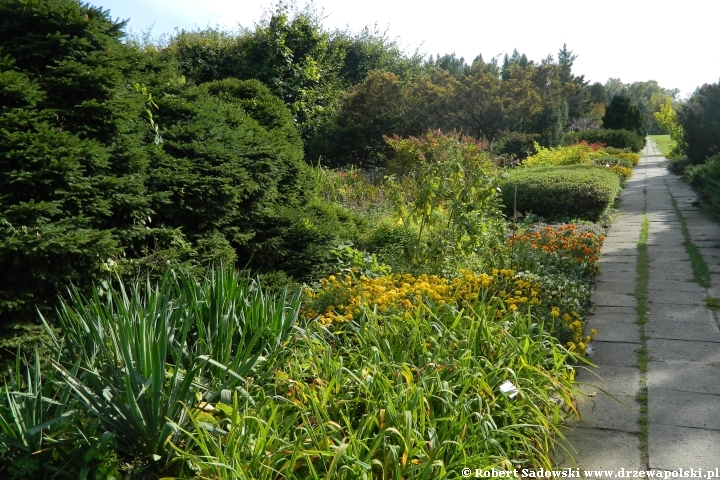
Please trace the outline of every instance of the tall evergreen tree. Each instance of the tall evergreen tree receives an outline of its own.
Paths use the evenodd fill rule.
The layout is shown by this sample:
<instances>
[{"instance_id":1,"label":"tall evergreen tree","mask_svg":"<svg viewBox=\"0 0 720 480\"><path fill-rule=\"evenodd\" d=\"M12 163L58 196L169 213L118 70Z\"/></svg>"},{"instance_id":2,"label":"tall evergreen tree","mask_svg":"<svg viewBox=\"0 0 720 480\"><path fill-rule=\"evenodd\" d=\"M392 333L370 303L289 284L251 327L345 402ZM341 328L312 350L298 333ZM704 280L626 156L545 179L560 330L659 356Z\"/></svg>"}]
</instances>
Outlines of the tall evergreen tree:
<instances>
[{"instance_id":1,"label":"tall evergreen tree","mask_svg":"<svg viewBox=\"0 0 720 480\"><path fill-rule=\"evenodd\" d=\"M644 116L640 110L627 96L621 95L616 95L607 107L603 119L603 128L617 130L623 129L633 131L638 134L643 139L647 132L644 123Z\"/></svg>"},{"instance_id":2,"label":"tall evergreen tree","mask_svg":"<svg viewBox=\"0 0 720 480\"><path fill-rule=\"evenodd\" d=\"M0 271L0 314L21 310L32 311L34 302L43 304L65 289L69 282L84 284L101 274L102 263L120 253L122 242L144 235L141 222L151 214L149 200L145 195L143 176L147 163L146 147L138 133L146 131L147 125L142 115L147 100L126 81L141 59L120 42L124 23L112 21L103 10L71 0L1 0L0 8L0 96L11 101L0 102L0 214Z\"/></svg>"}]
</instances>

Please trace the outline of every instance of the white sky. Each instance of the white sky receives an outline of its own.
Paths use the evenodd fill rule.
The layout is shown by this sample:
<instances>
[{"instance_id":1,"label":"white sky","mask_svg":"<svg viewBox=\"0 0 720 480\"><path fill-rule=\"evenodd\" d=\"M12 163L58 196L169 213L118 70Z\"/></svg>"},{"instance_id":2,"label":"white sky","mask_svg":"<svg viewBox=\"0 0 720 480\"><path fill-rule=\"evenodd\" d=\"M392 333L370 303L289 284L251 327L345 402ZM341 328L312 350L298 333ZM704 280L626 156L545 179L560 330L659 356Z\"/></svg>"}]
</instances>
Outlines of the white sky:
<instances>
[{"instance_id":1,"label":"white sky","mask_svg":"<svg viewBox=\"0 0 720 480\"><path fill-rule=\"evenodd\" d=\"M666 3L660 0L452 0L428 2L420 0L315 0L314 5L327 16L324 25L329 29L348 26L353 32L373 23L399 41L411 53L418 47L423 54L455 53L470 62L480 52L486 61L497 54L510 53L516 48L533 60L539 60L551 53L555 56L564 42L578 56L573 67L574 74L585 74L587 80L605 82L609 77L619 78L624 82L655 80L664 88L679 88L683 98L705 83L716 83L720 78L720 44L717 37L717 20L720 16L720 2L713 0L688 0ZM238 25L251 26L259 20L264 10L274 6L273 0L89 0L93 4L108 9L113 18L130 19L129 28L136 34L151 28L154 36L173 32L175 27L188 30L217 25L231 29Z\"/></svg>"}]
</instances>

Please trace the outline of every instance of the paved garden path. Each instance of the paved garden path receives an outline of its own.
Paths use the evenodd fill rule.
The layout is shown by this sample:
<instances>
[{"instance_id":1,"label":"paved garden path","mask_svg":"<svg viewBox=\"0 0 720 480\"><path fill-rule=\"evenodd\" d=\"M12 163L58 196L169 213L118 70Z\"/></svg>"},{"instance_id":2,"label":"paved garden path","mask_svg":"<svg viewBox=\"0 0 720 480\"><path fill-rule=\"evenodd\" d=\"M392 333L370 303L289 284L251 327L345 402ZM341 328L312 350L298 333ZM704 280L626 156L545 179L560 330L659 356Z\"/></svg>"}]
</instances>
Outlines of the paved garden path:
<instances>
[{"instance_id":1,"label":"paved garden path","mask_svg":"<svg viewBox=\"0 0 720 480\"><path fill-rule=\"evenodd\" d=\"M598 329L593 359L599 368L579 372L577 381L590 383L580 386L589 396L580 403L583 422L574 422L567 436L574 461L559 453L557 460L562 467L578 466L587 470L645 470L714 469L720 466L720 332L717 315L706 307L707 298L720 297L720 226L706 217L693 206L696 196L685 183L666 169L667 161L649 139L640 162L622 194L618 217L608 232L599 263L601 271L592 300L595 306L587 327ZM637 323L638 244L645 213L649 221L647 249L649 272L644 328ZM710 289L694 283L690 257L684 245L681 217L677 214L673 202L686 223L691 240L710 267ZM639 353L644 346L649 360L646 373L639 368ZM646 397L646 409L639 401Z\"/></svg>"}]
</instances>

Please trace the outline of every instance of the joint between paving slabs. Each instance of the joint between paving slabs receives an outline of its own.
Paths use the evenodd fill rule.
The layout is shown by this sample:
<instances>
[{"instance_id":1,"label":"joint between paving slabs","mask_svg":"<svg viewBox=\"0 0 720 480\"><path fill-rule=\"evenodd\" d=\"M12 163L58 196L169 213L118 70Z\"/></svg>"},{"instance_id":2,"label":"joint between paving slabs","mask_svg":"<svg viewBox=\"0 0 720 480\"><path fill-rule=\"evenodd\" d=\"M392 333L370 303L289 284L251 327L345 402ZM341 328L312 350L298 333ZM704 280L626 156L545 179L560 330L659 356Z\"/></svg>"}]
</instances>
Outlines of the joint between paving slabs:
<instances>
[{"instance_id":1,"label":"joint between paving slabs","mask_svg":"<svg viewBox=\"0 0 720 480\"><path fill-rule=\"evenodd\" d=\"M647 374L649 358L645 327L647 312L647 292L649 276L649 262L647 245L649 232L649 220L647 216L647 188L646 183L643 189L644 204L643 213L643 221L637 244L637 263L636 298L637 302L636 319L641 346L638 352L637 365L640 375L639 391L635 399L640 405L640 415L638 419L640 430L638 435L640 451L640 459L645 468L649 467L647 393Z\"/></svg>"}]
</instances>

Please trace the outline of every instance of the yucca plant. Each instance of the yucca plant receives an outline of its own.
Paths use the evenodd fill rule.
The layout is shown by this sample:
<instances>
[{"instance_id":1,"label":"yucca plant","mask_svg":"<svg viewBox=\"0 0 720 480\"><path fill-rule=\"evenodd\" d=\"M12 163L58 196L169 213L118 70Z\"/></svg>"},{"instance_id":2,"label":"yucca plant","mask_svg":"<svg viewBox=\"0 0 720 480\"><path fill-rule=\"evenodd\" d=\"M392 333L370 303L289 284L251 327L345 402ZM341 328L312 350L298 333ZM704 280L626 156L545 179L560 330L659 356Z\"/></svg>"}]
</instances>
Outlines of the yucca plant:
<instances>
[{"instance_id":1,"label":"yucca plant","mask_svg":"<svg viewBox=\"0 0 720 480\"><path fill-rule=\"evenodd\" d=\"M76 412L68 407L68 390L56 385L52 370L47 378L43 378L40 357L36 349L33 363L25 364L18 352L14 369L6 379L0 402L0 462L6 468L0 467L0 472L13 478L26 478L33 475L43 477L43 461L47 460L47 455L41 454L48 446L58 441L53 434L59 424L68 422Z\"/></svg>"},{"instance_id":2,"label":"yucca plant","mask_svg":"<svg viewBox=\"0 0 720 480\"><path fill-rule=\"evenodd\" d=\"M180 429L189 422L185 405L193 406L216 399L223 392L235 390L247 397L244 386L260 355L280 344L293 326L299 311L299 297L268 297L259 292L260 288L231 269L214 269L198 282L190 276L169 269L158 284L136 282L126 288L119 282L106 292L96 288L90 297L83 297L74 289L70 291L70 300L63 302L57 314L62 335L59 339L45 323L56 350L63 356L52 364L86 413L99 419L105 429L116 436L118 451L134 459L158 461L172 453L167 444L168 438L177 440Z\"/></svg>"},{"instance_id":3,"label":"yucca plant","mask_svg":"<svg viewBox=\"0 0 720 480\"><path fill-rule=\"evenodd\" d=\"M213 360L204 370L208 380L226 378L228 369L234 372L257 355L266 355L279 347L297 324L300 310L300 291L290 296L286 290L274 295L265 293L258 282L247 277L240 276L232 269L219 268L210 270L211 282L196 283L192 278L180 273L178 282L188 318L192 320L185 359L185 368L189 368L194 358L207 357Z\"/></svg>"}]
</instances>

